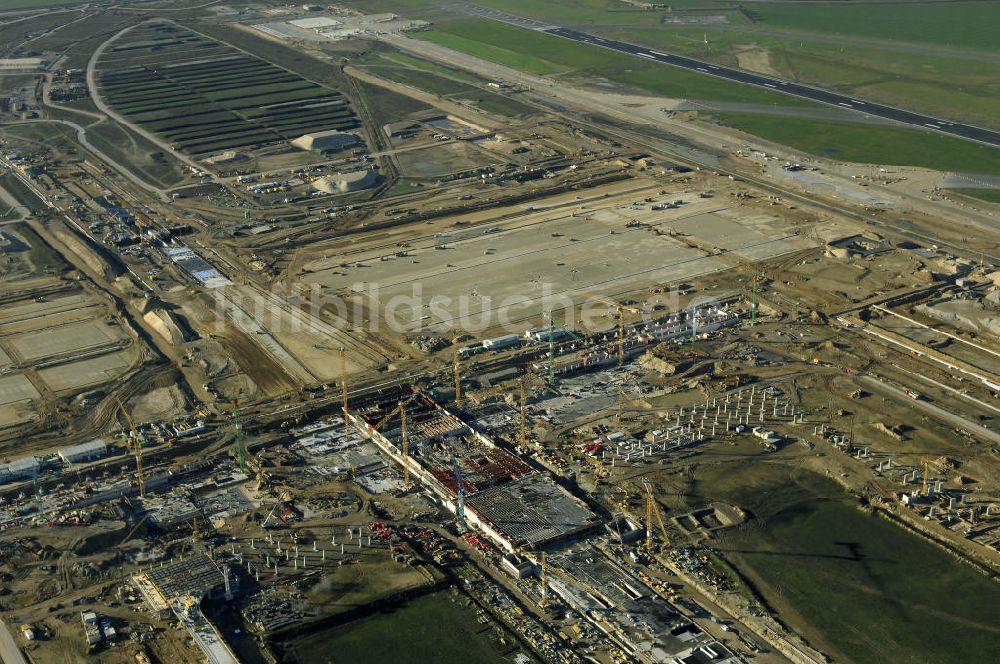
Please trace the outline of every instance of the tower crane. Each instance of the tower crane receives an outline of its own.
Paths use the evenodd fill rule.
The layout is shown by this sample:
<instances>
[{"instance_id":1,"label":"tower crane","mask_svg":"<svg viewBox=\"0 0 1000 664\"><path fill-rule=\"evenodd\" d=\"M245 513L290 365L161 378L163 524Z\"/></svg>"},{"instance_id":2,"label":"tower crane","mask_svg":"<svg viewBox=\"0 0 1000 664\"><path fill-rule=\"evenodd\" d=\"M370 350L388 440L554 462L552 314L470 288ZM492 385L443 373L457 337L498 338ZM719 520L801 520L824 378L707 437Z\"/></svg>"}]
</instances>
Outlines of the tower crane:
<instances>
[{"instance_id":1,"label":"tower crane","mask_svg":"<svg viewBox=\"0 0 1000 664\"><path fill-rule=\"evenodd\" d=\"M751 325L756 325L759 307L759 301L758 297L760 285L765 280L765 272L757 270L751 277Z\"/></svg>"},{"instance_id":2,"label":"tower crane","mask_svg":"<svg viewBox=\"0 0 1000 664\"><path fill-rule=\"evenodd\" d=\"M652 523L654 516L659 527L662 539L662 545L667 548L670 544L670 537L663 521L661 512L654 498L650 482L646 481L644 483L646 494L646 549L652 551L653 546L652 535Z\"/></svg>"},{"instance_id":3,"label":"tower crane","mask_svg":"<svg viewBox=\"0 0 1000 664\"><path fill-rule=\"evenodd\" d=\"M526 389L524 377L522 377L519 382L520 400L520 419L519 442L520 446L524 449L527 445L527 429L526 406Z\"/></svg>"},{"instance_id":4,"label":"tower crane","mask_svg":"<svg viewBox=\"0 0 1000 664\"><path fill-rule=\"evenodd\" d=\"M401 420L401 441L402 461L404 477L403 484L405 490L410 489L409 466L409 442L407 430L407 418L405 405L401 403L399 409Z\"/></svg>"},{"instance_id":5,"label":"tower crane","mask_svg":"<svg viewBox=\"0 0 1000 664\"><path fill-rule=\"evenodd\" d=\"M402 462L404 477L404 487L408 489L410 485L409 472L409 440L407 426L406 406L416 397L411 397L410 399L401 402L387 414L379 420L376 424L372 425L373 430L378 431L391 419L398 413L401 419L401 446Z\"/></svg>"},{"instance_id":6,"label":"tower crane","mask_svg":"<svg viewBox=\"0 0 1000 664\"><path fill-rule=\"evenodd\" d=\"M350 423L348 417L348 391L346 361L346 349L342 346L340 350L340 370L342 401L342 407L344 423L344 431L345 435L349 435L350 431Z\"/></svg>"},{"instance_id":7,"label":"tower crane","mask_svg":"<svg viewBox=\"0 0 1000 664\"><path fill-rule=\"evenodd\" d=\"M136 468L138 485L140 497L145 498L145 487L142 464L142 444L137 430L132 419L119 398L117 401L120 409L129 427L130 433L130 438L136 460Z\"/></svg>"},{"instance_id":8,"label":"tower crane","mask_svg":"<svg viewBox=\"0 0 1000 664\"><path fill-rule=\"evenodd\" d=\"M457 483L456 490L456 509L457 529L459 534L463 534L467 531L465 516L465 495L464 480L462 476L459 464L452 447L451 454L451 459L453 472Z\"/></svg>"},{"instance_id":9,"label":"tower crane","mask_svg":"<svg viewBox=\"0 0 1000 664\"><path fill-rule=\"evenodd\" d=\"M618 354L619 366L624 365L625 324L624 313L626 310L632 313L640 314L644 313L640 309L622 304L596 294L589 294L590 297L600 302L607 304L616 308L618 328Z\"/></svg>"},{"instance_id":10,"label":"tower crane","mask_svg":"<svg viewBox=\"0 0 1000 664\"><path fill-rule=\"evenodd\" d=\"M243 436L243 430L240 415L238 399L234 399L234 403L233 414L237 452L241 473L246 473L245 450Z\"/></svg>"},{"instance_id":11,"label":"tower crane","mask_svg":"<svg viewBox=\"0 0 1000 664\"><path fill-rule=\"evenodd\" d=\"M461 390L460 367L459 349L458 345L459 337L454 337L452 341L453 349L453 367L455 394L455 403L456 407L461 407L462 403Z\"/></svg>"}]
</instances>

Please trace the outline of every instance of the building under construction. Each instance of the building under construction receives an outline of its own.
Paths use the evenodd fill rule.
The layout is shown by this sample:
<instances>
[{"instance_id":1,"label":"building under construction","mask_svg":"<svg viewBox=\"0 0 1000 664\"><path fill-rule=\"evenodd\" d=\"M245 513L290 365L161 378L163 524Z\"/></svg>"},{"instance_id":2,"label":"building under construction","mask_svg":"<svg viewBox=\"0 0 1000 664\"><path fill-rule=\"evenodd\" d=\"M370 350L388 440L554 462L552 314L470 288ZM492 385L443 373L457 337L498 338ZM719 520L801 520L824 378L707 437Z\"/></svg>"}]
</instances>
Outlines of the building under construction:
<instances>
[{"instance_id":1,"label":"building under construction","mask_svg":"<svg viewBox=\"0 0 1000 664\"><path fill-rule=\"evenodd\" d=\"M385 395L355 410L351 415L352 422L397 464L404 466L406 475L421 483L440 503L457 516L460 526L467 523L483 531L509 551L525 548L535 548L588 530L598 525L598 518L585 504L560 486L548 474L540 472L420 392L400 392ZM406 437L400 412L405 410Z\"/></svg>"}]
</instances>

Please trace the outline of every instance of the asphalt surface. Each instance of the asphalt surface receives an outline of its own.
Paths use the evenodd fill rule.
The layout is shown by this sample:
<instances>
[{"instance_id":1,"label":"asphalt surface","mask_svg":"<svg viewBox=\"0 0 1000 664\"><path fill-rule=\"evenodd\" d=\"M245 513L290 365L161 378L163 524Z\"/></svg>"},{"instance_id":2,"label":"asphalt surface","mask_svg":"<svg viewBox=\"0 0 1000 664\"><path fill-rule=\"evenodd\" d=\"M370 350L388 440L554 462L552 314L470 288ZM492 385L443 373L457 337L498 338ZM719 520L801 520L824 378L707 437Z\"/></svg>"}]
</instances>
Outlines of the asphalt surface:
<instances>
[{"instance_id":1,"label":"asphalt surface","mask_svg":"<svg viewBox=\"0 0 1000 664\"><path fill-rule=\"evenodd\" d=\"M4 664L27 664L13 637L11 635L6 625L0 619L0 661Z\"/></svg>"},{"instance_id":2,"label":"asphalt surface","mask_svg":"<svg viewBox=\"0 0 1000 664\"><path fill-rule=\"evenodd\" d=\"M602 47L669 65L741 83L759 86L779 92L842 108L849 109L913 126L1000 148L1000 132L964 124L950 122L929 116L842 95L818 88L790 82L767 76L709 63L624 42L595 36L567 28L557 27L536 28L543 32L578 42Z\"/></svg>"}]
</instances>

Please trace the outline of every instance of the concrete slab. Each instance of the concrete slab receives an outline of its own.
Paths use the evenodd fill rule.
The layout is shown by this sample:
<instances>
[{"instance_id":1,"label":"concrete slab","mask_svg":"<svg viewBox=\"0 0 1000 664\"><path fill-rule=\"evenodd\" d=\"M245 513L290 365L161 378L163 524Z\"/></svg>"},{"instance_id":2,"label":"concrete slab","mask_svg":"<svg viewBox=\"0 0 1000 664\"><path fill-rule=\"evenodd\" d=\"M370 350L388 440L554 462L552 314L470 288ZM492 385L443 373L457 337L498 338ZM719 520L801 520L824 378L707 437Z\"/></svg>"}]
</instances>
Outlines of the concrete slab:
<instances>
[{"instance_id":1,"label":"concrete slab","mask_svg":"<svg viewBox=\"0 0 1000 664\"><path fill-rule=\"evenodd\" d=\"M406 329L428 329L439 333L456 327L473 332L505 323L498 312L509 308L507 319L519 330L541 320L549 296L582 301L587 293L596 293L606 297L683 280L725 269L727 265L671 238L640 228L623 228L622 224L565 215L540 224L497 225L498 232L461 233L435 239L446 249L427 246L411 249L406 257L393 256L362 262L363 267L352 267L315 273L310 280L345 296L356 293L379 298L382 320L393 319Z\"/></svg>"},{"instance_id":2,"label":"concrete slab","mask_svg":"<svg viewBox=\"0 0 1000 664\"><path fill-rule=\"evenodd\" d=\"M27 377L22 374L13 374L6 376L0 377L0 405L4 405L27 400L38 398L40 395Z\"/></svg>"},{"instance_id":3,"label":"concrete slab","mask_svg":"<svg viewBox=\"0 0 1000 664\"><path fill-rule=\"evenodd\" d=\"M59 365L40 370L38 374L49 388L56 392L87 387L103 383L119 376L126 371L130 364L124 352L116 352L89 359Z\"/></svg>"},{"instance_id":4,"label":"concrete slab","mask_svg":"<svg viewBox=\"0 0 1000 664\"><path fill-rule=\"evenodd\" d=\"M32 331L8 337L5 342L11 350L24 360L34 360L81 351L102 346L124 338L119 328L108 325L102 321L89 320Z\"/></svg>"}]
</instances>

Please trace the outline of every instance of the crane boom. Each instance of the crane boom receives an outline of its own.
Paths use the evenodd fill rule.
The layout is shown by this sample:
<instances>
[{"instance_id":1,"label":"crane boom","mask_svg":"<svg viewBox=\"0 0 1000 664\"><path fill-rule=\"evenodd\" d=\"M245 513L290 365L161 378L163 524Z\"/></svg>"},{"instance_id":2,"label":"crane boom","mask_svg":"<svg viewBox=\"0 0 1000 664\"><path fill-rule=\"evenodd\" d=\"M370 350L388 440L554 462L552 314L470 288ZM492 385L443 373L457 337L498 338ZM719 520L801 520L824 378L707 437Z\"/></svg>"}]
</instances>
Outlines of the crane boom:
<instances>
[{"instance_id":1,"label":"crane boom","mask_svg":"<svg viewBox=\"0 0 1000 664\"><path fill-rule=\"evenodd\" d=\"M404 477L403 485L405 489L409 489L410 485L409 470L409 441L407 431L407 421L405 405L402 402L399 407L401 422L401 438L402 461Z\"/></svg>"},{"instance_id":2,"label":"crane boom","mask_svg":"<svg viewBox=\"0 0 1000 664\"><path fill-rule=\"evenodd\" d=\"M453 339L453 366L455 395L455 403L456 407L461 407L462 403L460 371L460 360L458 350L458 336Z\"/></svg>"},{"instance_id":3,"label":"crane boom","mask_svg":"<svg viewBox=\"0 0 1000 664\"><path fill-rule=\"evenodd\" d=\"M130 429L130 436L136 460L137 481L139 489L140 497L145 498L145 487L141 457L142 455L141 444L137 430L132 419L119 398L118 405Z\"/></svg>"},{"instance_id":4,"label":"crane boom","mask_svg":"<svg viewBox=\"0 0 1000 664\"><path fill-rule=\"evenodd\" d=\"M652 549L652 518L655 517L658 526L661 534L663 546L666 547L670 545L670 537L662 517L661 512L655 501L652 491L651 485L648 481L644 483L647 496L647 540L646 544L648 549Z\"/></svg>"},{"instance_id":5,"label":"crane boom","mask_svg":"<svg viewBox=\"0 0 1000 664\"><path fill-rule=\"evenodd\" d=\"M348 416L348 391L346 361L346 351L345 347L341 347L340 352L340 370L342 401L342 407L344 423L344 432L346 436L350 433L350 424Z\"/></svg>"},{"instance_id":6,"label":"crane boom","mask_svg":"<svg viewBox=\"0 0 1000 664\"><path fill-rule=\"evenodd\" d=\"M238 399L234 399L234 406L233 413L237 452L240 466L240 472L246 473L245 450L243 435L243 430L241 422Z\"/></svg>"},{"instance_id":7,"label":"crane boom","mask_svg":"<svg viewBox=\"0 0 1000 664\"><path fill-rule=\"evenodd\" d=\"M526 390L524 377L522 377L519 382L520 394L520 422L519 443L522 447L526 447L527 443L527 429L526 406Z\"/></svg>"},{"instance_id":8,"label":"crane boom","mask_svg":"<svg viewBox=\"0 0 1000 664\"><path fill-rule=\"evenodd\" d=\"M454 453L454 448L451 456L453 472L457 483L456 492L456 509L457 527L459 534L465 533L467 529L465 519L465 493L464 482L457 458Z\"/></svg>"}]
</instances>

